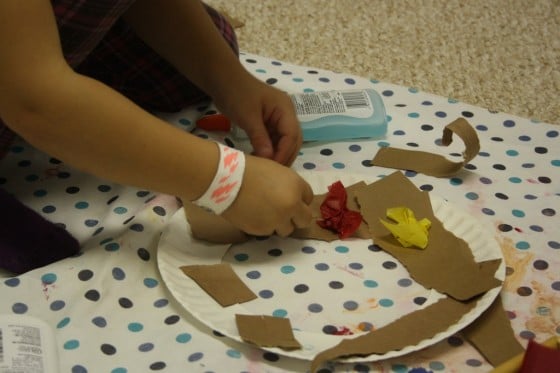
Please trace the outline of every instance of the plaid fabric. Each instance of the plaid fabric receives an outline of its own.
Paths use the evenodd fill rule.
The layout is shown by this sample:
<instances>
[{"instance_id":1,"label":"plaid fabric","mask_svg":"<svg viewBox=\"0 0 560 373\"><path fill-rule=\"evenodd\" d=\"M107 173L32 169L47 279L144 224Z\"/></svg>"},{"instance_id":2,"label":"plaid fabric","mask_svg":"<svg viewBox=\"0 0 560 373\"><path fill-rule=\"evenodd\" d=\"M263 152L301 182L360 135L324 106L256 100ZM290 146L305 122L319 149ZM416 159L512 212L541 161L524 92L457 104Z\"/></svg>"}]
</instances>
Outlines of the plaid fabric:
<instances>
[{"instance_id":1,"label":"plaid fabric","mask_svg":"<svg viewBox=\"0 0 560 373\"><path fill-rule=\"evenodd\" d=\"M205 94L186 79L173 67L142 41L121 18L122 14L133 4L135 0L51 0L59 31L64 56L70 66L80 73L101 81L118 91L147 110L170 111L177 111L205 97ZM238 54L237 40L233 28L222 15L212 8L205 5L207 11L217 27L234 52ZM15 135L0 119L0 159L5 154Z\"/></svg>"}]
</instances>

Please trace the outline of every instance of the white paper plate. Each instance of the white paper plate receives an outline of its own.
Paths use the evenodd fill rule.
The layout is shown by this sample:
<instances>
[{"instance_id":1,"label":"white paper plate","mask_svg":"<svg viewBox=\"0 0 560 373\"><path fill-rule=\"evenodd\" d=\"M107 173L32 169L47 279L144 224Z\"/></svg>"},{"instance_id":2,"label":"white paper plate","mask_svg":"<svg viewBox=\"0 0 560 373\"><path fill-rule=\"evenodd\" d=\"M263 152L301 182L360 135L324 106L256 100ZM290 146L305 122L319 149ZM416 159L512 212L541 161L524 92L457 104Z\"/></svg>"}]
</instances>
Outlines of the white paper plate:
<instances>
[{"instance_id":1,"label":"white paper plate","mask_svg":"<svg viewBox=\"0 0 560 373\"><path fill-rule=\"evenodd\" d=\"M158 247L158 266L164 282L178 302L196 318L211 328L238 341L242 341L235 325L235 314L266 314L290 318L296 339L304 346L299 350L286 351L278 348L263 348L278 354L312 361L318 353L339 343L342 338L352 338L373 328L379 328L403 315L431 304L445 295L424 288L412 280L403 266L387 253L371 249L372 240L351 239L327 243L315 240L282 239L275 237L264 240L254 240L236 246L213 244L192 239L183 209L177 211L162 234ZM254 301L223 308L181 271L180 266L198 264L215 264L223 261L230 263L238 275L259 297ZM445 228L466 241L471 248L476 261L503 259L494 277L505 280L505 265L500 248L490 233L474 218L440 198L431 196L434 213L444 224ZM487 292L472 310L463 316L459 322L418 344L383 354L347 359L343 361L375 361L403 355L432 345L456 333L473 321L490 306L500 291L499 287ZM325 193L329 185L339 179L346 187L358 181L375 182L370 176L332 172L307 172L302 174L317 194ZM340 333L351 331L353 335L335 335L333 331Z\"/></svg>"}]
</instances>

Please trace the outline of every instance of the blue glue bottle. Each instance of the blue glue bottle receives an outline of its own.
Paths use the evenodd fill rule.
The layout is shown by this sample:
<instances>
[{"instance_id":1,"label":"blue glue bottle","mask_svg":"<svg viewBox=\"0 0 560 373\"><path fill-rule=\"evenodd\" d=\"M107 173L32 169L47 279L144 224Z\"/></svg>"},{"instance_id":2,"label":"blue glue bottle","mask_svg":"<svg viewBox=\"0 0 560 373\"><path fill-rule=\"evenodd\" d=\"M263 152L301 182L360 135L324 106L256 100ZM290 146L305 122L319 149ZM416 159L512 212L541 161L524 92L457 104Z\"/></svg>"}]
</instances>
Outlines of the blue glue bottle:
<instances>
[{"instance_id":1,"label":"blue glue bottle","mask_svg":"<svg viewBox=\"0 0 560 373\"><path fill-rule=\"evenodd\" d=\"M354 89L352 90L326 91L295 94L290 95L295 108L297 116L301 124L304 141L325 141L364 138L377 138L385 136L387 129L387 119L384 104L379 94L374 89Z\"/></svg>"},{"instance_id":2,"label":"blue glue bottle","mask_svg":"<svg viewBox=\"0 0 560 373\"><path fill-rule=\"evenodd\" d=\"M350 90L336 90L290 94L298 118L300 122L304 141L332 141L348 139L369 138L377 138L385 136L387 129L387 119L384 105L381 97L374 89L354 89ZM233 130L234 136L239 139L246 139L247 137L243 130L234 125Z\"/></svg>"}]
</instances>

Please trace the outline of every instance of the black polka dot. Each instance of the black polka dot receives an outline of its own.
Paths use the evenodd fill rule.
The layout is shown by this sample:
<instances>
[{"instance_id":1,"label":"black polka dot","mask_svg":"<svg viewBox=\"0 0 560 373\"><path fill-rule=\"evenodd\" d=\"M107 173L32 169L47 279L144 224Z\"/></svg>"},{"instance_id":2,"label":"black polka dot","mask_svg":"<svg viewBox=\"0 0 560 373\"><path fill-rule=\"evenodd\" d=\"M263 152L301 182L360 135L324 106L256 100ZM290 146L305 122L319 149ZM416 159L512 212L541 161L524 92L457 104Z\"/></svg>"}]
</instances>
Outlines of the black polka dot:
<instances>
[{"instance_id":1,"label":"black polka dot","mask_svg":"<svg viewBox=\"0 0 560 373\"><path fill-rule=\"evenodd\" d=\"M498 142L502 142L504 141L503 138L499 137L491 137L490 139L493 141Z\"/></svg>"},{"instance_id":2,"label":"black polka dot","mask_svg":"<svg viewBox=\"0 0 560 373\"><path fill-rule=\"evenodd\" d=\"M125 297L120 297L118 301L119 305L123 308L128 309L133 307L133 302L129 299Z\"/></svg>"},{"instance_id":3,"label":"black polka dot","mask_svg":"<svg viewBox=\"0 0 560 373\"><path fill-rule=\"evenodd\" d=\"M270 85L272 85L276 83L277 83L278 80L275 78L270 78L266 80L266 83Z\"/></svg>"},{"instance_id":4,"label":"black polka dot","mask_svg":"<svg viewBox=\"0 0 560 373\"><path fill-rule=\"evenodd\" d=\"M176 323L180 320L180 317L177 315L172 315L165 318L164 323L168 325L172 325Z\"/></svg>"},{"instance_id":5,"label":"black polka dot","mask_svg":"<svg viewBox=\"0 0 560 373\"><path fill-rule=\"evenodd\" d=\"M517 289L517 294L521 296L529 296L532 294L532 290L530 287L522 286Z\"/></svg>"},{"instance_id":6,"label":"black polka dot","mask_svg":"<svg viewBox=\"0 0 560 373\"><path fill-rule=\"evenodd\" d=\"M468 111L464 111L460 114L463 116L467 118L471 118L475 115L472 112Z\"/></svg>"},{"instance_id":7,"label":"black polka dot","mask_svg":"<svg viewBox=\"0 0 560 373\"><path fill-rule=\"evenodd\" d=\"M86 281L90 280L93 276L94 275L93 271L92 271L88 269L84 269L86 270L81 270L78 274L78 278L82 281Z\"/></svg>"},{"instance_id":8,"label":"black polka dot","mask_svg":"<svg viewBox=\"0 0 560 373\"><path fill-rule=\"evenodd\" d=\"M148 191L139 191L135 194L139 197L143 197L147 196L150 192Z\"/></svg>"},{"instance_id":9,"label":"black polka dot","mask_svg":"<svg viewBox=\"0 0 560 373\"><path fill-rule=\"evenodd\" d=\"M365 160L364 160L360 163L365 167L373 167L373 163L372 163L371 159L367 159Z\"/></svg>"},{"instance_id":10,"label":"black polka dot","mask_svg":"<svg viewBox=\"0 0 560 373\"><path fill-rule=\"evenodd\" d=\"M433 190L433 186L429 184L425 184L421 186L420 185L420 189L424 191L431 191Z\"/></svg>"},{"instance_id":11,"label":"black polka dot","mask_svg":"<svg viewBox=\"0 0 560 373\"><path fill-rule=\"evenodd\" d=\"M129 229L133 231L140 232L142 232L144 230L144 226L142 224L136 223L137 224L132 224Z\"/></svg>"},{"instance_id":12,"label":"black polka dot","mask_svg":"<svg viewBox=\"0 0 560 373\"><path fill-rule=\"evenodd\" d=\"M225 335L220 332L216 330L213 330L213 334L218 337L225 337Z\"/></svg>"},{"instance_id":13,"label":"black polka dot","mask_svg":"<svg viewBox=\"0 0 560 373\"><path fill-rule=\"evenodd\" d=\"M127 224L135 218L135 216L131 216L130 218L126 219L123 223L123 225L126 225Z\"/></svg>"},{"instance_id":14,"label":"black polka dot","mask_svg":"<svg viewBox=\"0 0 560 373\"><path fill-rule=\"evenodd\" d=\"M499 192L494 195L499 199L504 200L508 200L509 198L508 196L503 193L502 193Z\"/></svg>"},{"instance_id":15,"label":"black polka dot","mask_svg":"<svg viewBox=\"0 0 560 373\"><path fill-rule=\"evenodd\" d=\"M163 207L159 206L155 206L154 205L153 210L156 214L160 216L164 216L166 215L166 211Z\"/></svg>"},{"instance_id":16,"label":"black polka dot","mask_svg":"<svg viewBox=\"0 0 560 373\"><path fill-rule=\"evenodd\" d=\"M299 294L307 292L309 289L309 287L305 284L299 284L294 287L294 291Z\"/></svg>"},{"instance_id":17,"label":"black polka dot","mask_svg":"<svg viewBox=\"0 0 560 373\"><path fill-rule=\"evenodd\" d=\"M156 371L165 369L166 368L166 364L167 363L160 361L152 363L149 367L150 369L151 370Z\"/></svg>"},{"instance_id":18,"label":"black polka dot","mask_svg":"<svg viewBox=\"0 0 560 373\"><path fill-rule=\"evenodd\" d=\"M548 262L547 262L543 260L537 260L533 263L533 267L538 270L545 270L549 268Z\"/></svg>"},{"instance_id":19,"label":"black polka dot","mask_svg":"<svg viewBox=\"0 0 560 373\"><path fill-rule=\"evenodd\" d=\"M333 154L333 151L330 149L322 149L320 152L321 155L329 156Z\"/></svg>"},{"instance_id":20,"label":"black polka dot","mask_svg":"<svg viewBox=\"0 0 560 373\"><path fill-rule=\"evenodd\" d=\"M109 344L102 344L101 346L101 350L104 354L109 355L114 355L117 351L115 347L113 345Z\"/></svg>"},{"instance_id":21,"label":"black polka dot","mask_svg":"<svg viewBox=\"0 0 560 373\"><path fill-rule=\"evenodd\" d=\"M447 339L448 344L454 347L456 347L460 346L464 344L464 341L460 338L456 336L452 336Z\"/></svg>"},{"instance_id":22,"label":"black polka dot","mask_svg":"<svg viewBox=\"0 0 560 373\"><path fill-rule=\"evenodd\" d=\"M434 129L435 128L431 125L427 124L423 124L421 127L422 130L425 131L430 131Z\"/></svg>"},{"instance_id":23,"label":"black polka dot","mask_svg":"<svg viewBox=\"0 0 560 373\"><path fill-rule=\"evenodd\" d=\"M344 285L342 282L338 281L330 281L329 283L329 287L333 289L341 289L345 286Z\"/></svg>"},{"instance_id":24,"label":"black polka dot","mask_svg":"<svg viewBox=\"0 0 560 373\"><path fill-rule=\"evenodd\" d=\"M244 60L248 63L249 63L253 64L257 62L255 59L251 59L249 58Z\"/></svg>"},{"instance_id":25,"label":"black polka dot","mask_svg":"<svg viewBox=\"0 0 560 373\"><path fill-rule=\"evenodd\" d=\"M79 192L80 190L80 188L75 186L71 186L71 187L66 188L66 192L69 194L75 194Z\"/></svg>"},{"instance_id":26,"label":"black polka dot","mask_svg":"<svg viewBox=\"0 0 560 373\"><path fill-rule=\"evenodd\" d=\"M410 147L419 147L419 145L417 143L413 142L408 142L406 145Z\"/></svg>"},{"instance_id":27,"label":"black polka dot","mask_svg":"<svg viewBox=\"0 0 560 373\"><path fill-rule=\"evenodd\" d=\"M150 259L150 255L149 251L148 251L144 248L140 248L137 250L137 254L140 258L141 259L145 261L149 261Z\"/></svg>"},{"instance_id":28,"label":"black polka dot","mask_svg":"<svg viewBox=\"0 0 560 373\"><path fill-rule=\"evenodd\" d=\"M546 154L548 151L549 150L545 147L535 147L535 149L534 149L537 154Z\"/></svg>"},{"instance_id":29,"label":"black polka dot","mask_svg":"<svg viewBox=\"0 0 560 373\"><path fill-rule=\"evenodd\" d=\"M100 294L97 290L93 289L89 290L84 294L85 298L91 301L98 301L100 298Z\"/></svg>"},{"instance_id":30,"label":"black polka dot","mask_svg":"<svg viewBox=\"0 0 560 373\"><path fill-rule=\"evenodd\" d=\"M336 327L332 325L325 325L322 329L323 333L330 335L334 335L338 331L337 327Z\"/></svg>"},{"instance_id":31,"label":"black polka dot","mask_svg":"<svg viewBox=\"0 0 560 373\"><path fill-rule=\"evenodd\" d=\"M507 224L500 224L499 226L498 224L498 229L502 232L508 232L512 230L513 229L511 225Z\"/></svg>"},{"instance_id":32,"label":"black polka dot","mask_svg":"<svg viewBox=\"0 0 560 373\"><path fill-rule=\"evenodd\" d=\"M101 192L107 192L111 190L111 187L108 185L99 185L97 189Z\"/></svg>"},{"instance_id":33,"label":"black polka dot","mask_svg":"<svg viewBox=\"0 0 560 373\"><path fill-rule=\"evenodd\" d=\"M418 305L423 305L427 300L427 298L423 297L415 297L413 300L414 303Z\"/></svg>"},{"instance_id":34,"label":"black polka dot","mask_svg":"<svg viewBox=\"0 0 560 373\"><path fill-rule=\"evenodd\" d=\"M282 255L282 250L277 248L275 248L268 251L268 255L275 257L278 257Z\"/></svg>"},{"instance_id":35,"label":"black polka dot","mask_svg":"<svg viewBox=\"0 0 560 373\"><path fill-rule=\"evenodd\" d=\"M386 269L394 269L398 266L397 265L395 262L391 261L386 261L381 265Z\"/></svg>"},{"instance_id":36,"label":"black polka dot","mask_svg":"<svg viewBox=\"0 0 560 373\"><path fill-rule=\"evenodd\" d=\"M268 361L273 362L275 362L279 360L279 355L278 355L275 353L270 352L266 352L263 354L263 358Z\"/></svg>"},{"instance_id":37,"label":"black polka dot","mask_svg":"<svg viewBox=\"0 0 560 373\"><path fill-rule=\"evenodd\" d=\"M70 177L72 175L68 172L59 172L57 175L58 178L62 179L66 179Z\"/></svg>"},{"instance_id":38,"label":"black polka dot","mask_svg":"<svg viewBox=\"0 0 560 373\"><path fill-rule=\"evenodd\" d=\"M109 205L113 203L113 202L119 198L119 196L117 195L112 197L107 201L107 205Z\"/></svg>"},{"instance_id":39,"label":"black polka dot","mask_svg":"<svg viewBox=\"0 0 560 373\"><path fill-rule=\"evenodd\" d=\"M544 176L540 176L539 178L538 176L538 181L545 184L549 184L551 183L551 179L548 177Z\"/></svg>"}]
</instances>

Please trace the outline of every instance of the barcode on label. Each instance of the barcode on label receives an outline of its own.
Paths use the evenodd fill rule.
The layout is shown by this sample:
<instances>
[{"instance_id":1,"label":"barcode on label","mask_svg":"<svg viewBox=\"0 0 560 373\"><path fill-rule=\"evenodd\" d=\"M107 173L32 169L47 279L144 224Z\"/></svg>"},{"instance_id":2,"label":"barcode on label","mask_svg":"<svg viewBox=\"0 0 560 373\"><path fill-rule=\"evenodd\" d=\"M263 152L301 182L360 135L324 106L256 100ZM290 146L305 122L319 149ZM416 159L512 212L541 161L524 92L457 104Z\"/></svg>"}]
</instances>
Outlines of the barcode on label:
<instances>
[{"instance_id":1,"label":"barcode on label","mask_svg":"<svg viewBox=\"0 0 560 373\"><path fill-rule=\"evenodd\" d=\"M369 103L366 94L366 92L362 91L350 91L348 92L341 92L343 98L346 106L349 109L369 107Z\"/></svg>"},{"instance_id":2,"label":"barcode on label","mask_svg":"<svg viewBox=\"0 0 560 373\"><path fill-rule=\"evenodd\" d=\"M4 359L3 341L2 329L0 329L0 363L3 363Z\"/></svg>"}]
</instances>

